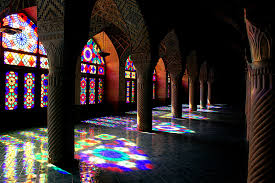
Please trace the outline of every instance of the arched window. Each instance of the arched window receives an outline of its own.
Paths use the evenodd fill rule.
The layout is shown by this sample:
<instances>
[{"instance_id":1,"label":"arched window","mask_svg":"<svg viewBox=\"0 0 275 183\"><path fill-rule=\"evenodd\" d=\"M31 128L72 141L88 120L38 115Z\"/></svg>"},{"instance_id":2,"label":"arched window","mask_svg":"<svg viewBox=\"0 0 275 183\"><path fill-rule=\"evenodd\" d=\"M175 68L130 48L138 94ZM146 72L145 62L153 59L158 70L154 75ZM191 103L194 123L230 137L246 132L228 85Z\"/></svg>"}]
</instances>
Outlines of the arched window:
<instances>
[{"instance_id":1,"label":"arched window","mask_svg":"<svg viewBox=\"0 0 275 183\"><path fill-rule=\"evenodd\" d=\"M104 94L104 89L105 67L105 63L104 58L100 55L101 51L99 47L93 40L94 39L90 39L84 47L84 48L81 55L81 64L80 97L80 104L84 105L87 104L94 104L101 103L103 102Z\"/></svg>"},{"instance_id":2,"label":"arched window","mask_svg":"<svg viewBox=\"0 0 275 183\"><path fill-rule=\"evenodd\" d=\"M156 85L157 79L156 70L154 69L152 81L153 81L153 97L151 98L156 99Z\"/></svg>"},{"instance_id":3,"label":"arched window","mask_svg":"<svg viewBox=\"0 0 275 183\"><path fill-rule=\"evenodd\" d=\"M47 107L48 101L48 61L45 50L41 42L39 42L37 31L37 26L23 13L18 13L9 15L2 19L0 23L0 27L10 27L20 29L22 32L15 34L9 34L4 32L0 33L0 71L1 75L0 80L0 96L2 97L0 105L1 110L18 111L27 110L42 107Z\"/></svg>"},{"instance_id":4,"label":"arched window","mask_svg":"<svg viewBox=\"0 0 275 183\"><path fill-rule=\"evenodd\" d=\"M126 87L126 103L134 103L136 100L136 70L132 60L131 61L131 56L129 56L126 61L125 67L125 71Z\"/></svg>"},{"instance_id":5,"label":"arched window","mask_svg":"<svg viewBox=\"0 0 275 183\"><path fill-rule=\"evenodd\" d=\"M171 96L171 82L170 73L168 73L167 76L167 97L170 98Z\"/></svg>"}]
</instances>

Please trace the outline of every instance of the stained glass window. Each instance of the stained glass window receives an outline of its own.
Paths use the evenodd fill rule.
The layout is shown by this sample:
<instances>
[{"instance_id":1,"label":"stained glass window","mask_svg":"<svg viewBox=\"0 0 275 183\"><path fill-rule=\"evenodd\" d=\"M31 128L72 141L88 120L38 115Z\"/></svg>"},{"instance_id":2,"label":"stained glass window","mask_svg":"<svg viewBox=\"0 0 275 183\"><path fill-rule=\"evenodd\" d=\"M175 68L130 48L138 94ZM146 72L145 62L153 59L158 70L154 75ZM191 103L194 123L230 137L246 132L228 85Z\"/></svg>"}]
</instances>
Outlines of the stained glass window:
<instances>
[{"instance_id":1,"label":"stained glass window","mask_svg":"<svg viewBox=\"0 0 275 183\"><path fill-rule=\"evenodd\" d=\"M130 82L132 81L126 81L127 85L126 83L126 103L130 103Z\"/></svg>"},{"instance_id":2,"label":"stained glass window","mask_svg":"<svg viewBox=\"0 0 275 183\"><path fill-rule=\"evenodd\" d=\"M131 93L132 91L131 96L131 102L135 102L135 81L132 81L132 89Z\"/></svg>"},{"instance_id":3,"label":"stained glass window","mask_svg":"<svg viewBox=\"0 0 275 183\"><path fill-rule=\"evenodd\" d=\"M25 73L24 76L24 107L25 109L29 109L34 107L34 102L35 86L34 88L35 84L35 75L32 73Z\"/></svg>"},{"instance_id":4,"label":"stained glass window","mask_svg":"<svg viewBox=\"0 0 275 183\"><path fill-rule=\"evenodd\" d=\"M82 76L80 83L80 104L86 104L86 92L87 78L83 77Z\"/></svg>"},{"instance_id":5,"label":"stained glass window","mask_svg":"<svg viewBox=\"0 0 275 183\"><path fill-rule=\"evenodd\" d=\"M170 98L171 96L171 80L169 72L167 75L167 97Z\"/></svg>"},{"instance_id":6,"label":"stained glass window","mask_svg":"<svg viewBox=\"0 0 275 183\"><path fill-rule=\"evenodd\" d=\"M99 47L94 41L93 39L90 39L84 47L81 56L81 72L82 78L86 77L86 80L81 79L80 103L83 104L93 104L102 103L103 101L104 82L105 70L105 63L104 58L100 55L101 51ZM84 88L82 87L85 87L85 96L84 93ZM84 84L85 81L85 86Z\"/></svg>"},{"instance_id":7,"label":"stained glass window","mask_svg":"<svg viewBox=\"0 0 275 183\"><path fill-rule=\"evenodd\" d=\"M45 69L49 69L48 60L48 58L42 57L40 59L40 68Z\"/></svg>"},{"instance_id":8,"label":"stained glass window","mask_svg":"<svg viewBox=\"0 0 275 183\"><path fill-rule=\"evenodd\" d=\"M102 78L98 78L98 103L102 103L103 99L104 89L103 88L104 80Z\"/></svg>"},{"instance_id":9,"label":"stained glass window","mask_svg":"<svg viewBox=\"0 0 275 183\"><path fill-rule=\"evenodd\" d=\"M17 108L18 104L18 74L17 72L9 71L10 72L6 72L5 96L5 109L8 110L13 110Z\"/></svg>"},{"instance_id":10,"label":"stained glass window","mask_svg":"<svg viewBox=\"0 0 275 183\"><path fill-rule=\"evenodd\" d=\"M36 67L36 56L24 54L11 52L7 51L5 51L4 54L4 62L5 64L21 66L32 67Z\"/></svg>"},{"instance_id":11,"label":"stained glass window","mask_svg":"<svg viewBox=\"0 0 275 183\"><path fill-rule=\"evenodd\" d=\"M90 78L89 87L89 104L95 104L96 103L95 98L96 92L95 94L96 83L96 79L94 78Z\"/></svg>"},{"instance_id":12,"label":"stained glass window","mask_svg":"<svg viewBox=\"0 0 275 183\"><path fill-rule=\"evenodd\" d=\"M4 67L0 72L6 73L5 104L6 105L0 105L0 110L15 110L31 109L35 108L35 101L40 101L40 107L47 107L48 97L48 74L49 64L45 48L39 40L37 32L37 27L32 20L28 18L26 14L22 13L14 13L16 14L11 14L0 20L0 26L7 26L20 29L21 33L9 34L4 32L0 33L0 42L1 40L0 49L2 54L0 54L0 63ZM36 87L37 83L42 85L40 87ZM0 96L5 96L0 91ZM5 82L0 80L0 84ZM1 107L5 106L5 108Z\"/></svg>"},{"instance_id":13,"label":"stained glass window","mask_svg":"<svg viewBox=\"0 0 275 183\"><path fill-rule=\"evenodd\" d=\"M2 45L4 48L8 48L10 49L24 51L26 52L37 53L38 44L37 43L38 39L37 28L35 24L24 14L23 13L19 13L17 14L13 14L6 17L2 20L3 22L3 26L9 26L14 28L18 28L22 30L22 32L17 34L11 35L12 34L2 33Z\"/></svg>"},{"instance_id":14,"label":"stained glass window","mask_svg":"<svg viewBox=\"0 0 275 183\"><path fill-rule=\"evenodd\" d=\"M153 97L151 98L156 99L156 86L157 78L156 71L154 68L153 75L153 79L152 77L153 85Z\"/></svg>"},{"instance_id":15,"label":"stained glass window","mask_svg":"<svg viewBox=\"0 0 275 183\"><path fill-rule=\"evenodd\" d=\"M42 74L41 77L41 96L40 101L41 103L40 105L43 109L43 107L47 107L48 103L48 74Z\"/></svg>"},{"instance_id":16,"label":"stained glass window","mask_svg":"<svg viewBox=\"0 0 275 183\"><path fill-rule=\"evenodd\" d=\"M47 55L46 52L45 48L44 47L40 41L39 43L39 54L43 55Z\"/></svg>"},{"instance_id":17,"label":"stained glass window","mask_svg":"<svg viewBox=\"0 0 275 183\"><path fill-rule=\"evenodd\" d=\"M126 103L133 103L135 102L136 94L136 88L135 84L136 78L136 71L135 67L131 58L131 56L129 56L126 61L125 66L125 70L126 88Z\"/></svg>"}]
</instances>

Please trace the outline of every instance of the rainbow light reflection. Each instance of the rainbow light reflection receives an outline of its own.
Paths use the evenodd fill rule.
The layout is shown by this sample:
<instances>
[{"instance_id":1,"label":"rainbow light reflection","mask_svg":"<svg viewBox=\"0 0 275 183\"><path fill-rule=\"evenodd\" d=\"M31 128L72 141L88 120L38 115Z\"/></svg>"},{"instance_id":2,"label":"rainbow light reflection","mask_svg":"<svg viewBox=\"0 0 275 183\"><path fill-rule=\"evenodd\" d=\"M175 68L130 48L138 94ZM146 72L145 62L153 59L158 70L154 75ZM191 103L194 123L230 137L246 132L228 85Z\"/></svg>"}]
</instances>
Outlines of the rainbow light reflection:
<instances>
[{"instance_id":1,"label":"rainbow light reflection","mask_svg":"<svg viewBox=\"0 0 275 183\"><path fill-rule=\"evenodd\" d=\"M138 170L149 170L153 168L153 166L147 155L134 143L126 139L108 134L99 134L94 136L92 128L87 131L79 129L75 129L75 133L78 134L75 138L75 147L76 151L75 158L79 159L81 163L86 163L86 170L88 165L95 165L95 167L91 170L95 170L94 168L100 168L120 172ZM62 174L69 174L69 173L51 164L48 164L47 135L47 128L40 128L33 131L23 131L13 134L13 136L6 135L0 136L0 142L6 145L7 152L5 158L5 162L2 167L4 174L5 180L11 180L12 182L16 182L20 179L29 182L47 179L47 173L40 171L41 167L43 170L48 167ZM93 179L87 177L88 175L82 172L81 179L84 180ZM23 161L19 160L20 156L17 154L22 151ZM20 149L18 145L22 146ZM22 171L19 168L22 167Z\"/></svg>"},{"instance_id":2,"label":"rainbow light reflection","mask_svg":"<svg viewBox=\"0 0 275 183\"><path fill-rule=\"evenodd\" d=\"M153 120L152 126L152 130L155 131L165 132L170 133L182 134L187 133L195 133L195 131L189 129L184 126L177 124L169 122L162 122L159 120ZM125 127L126 130L134 131L138 131L137 126L136 124L129 127Z\"/></svg>"},{"instance_id":3,"label":"rainbow light reflection","mask_svg":"<svg viewBox=\"0 0 275 183\"><path fill-rule=\"evenodd\" d=\"M187 119L202 120L208 120L209 118L199 115L190 113L183 113L182 116L182 118ZM167 113L169 114L165 114L158 117L165 118L173 118L173 117L172 113Z\"/></svg>"},{"instance_id":4,"label":"rainbow light reflection","mask_svg":"<svg viewBox=\"0 0 275 183\"><path fill-rule=\"evenodd\" d=\"M105 136L102 144L91 149L85 150L82 151L75 156L75 158L79 159L83 162L89 164L93 164L98 167L112 171L119 172L127 172L135 170L149 170L153 168L152 162L148 160L148 155L138 147L137 148L136 144L124 138L118 138L112 135L102 134L98 136ZM114 140L106 140L105 138L106 136L114 138Z\"/></svg>"},{"instance_id":5,"label":"rainbow light reflection","mask_svg":"<svg viewBox=\"0 0 275 183\"><path fill-rule=\"evenodd\" d=\"M137 122L135 118L127 117L115 117L111 116L113 117L109 117L95 118L91 120L95 122L93 124L100 126L101 126L104 120L104 125L102 126L115 127L121 127L127 130L132 131L138 131L137 128ZM189 129L188 129L184 126L179 125L177 124L166 122L162 122L158 120L153 119L152 122L152 129L156 131L159 131L171 133L176 133L180 134L187 133L194 133L196 132ZM163 111L158 111L158 114L161 115L165 115L168 113ZM198 116L194 116L198 118L195 119L203 118L202 117L197 115ZM84 120L86 121L82 121L82 122L87 123L88 120ZM109 139L101 139L104 140L111 140ZM167 114L170 115L171 115L171 113ZM172 117L167 117L170 118Z\"/></svg>"}]
</instances>

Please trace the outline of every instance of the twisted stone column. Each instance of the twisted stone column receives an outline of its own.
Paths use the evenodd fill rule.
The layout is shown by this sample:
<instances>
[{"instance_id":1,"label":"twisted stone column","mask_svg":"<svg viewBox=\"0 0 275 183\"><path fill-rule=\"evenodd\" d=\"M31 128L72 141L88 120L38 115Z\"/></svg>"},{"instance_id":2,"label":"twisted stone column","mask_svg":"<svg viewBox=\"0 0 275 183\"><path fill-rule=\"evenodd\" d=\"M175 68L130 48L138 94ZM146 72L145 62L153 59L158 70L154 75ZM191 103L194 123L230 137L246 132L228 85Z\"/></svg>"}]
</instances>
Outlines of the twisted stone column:
<instances>
[{"instance_id":1,"label":"twisted stone column","mask_svg":"<svg viewBox=\"0 0 275 183\"><path fill-rule=\"evenodd\" d=\"M152 67L150 62L150 56L146 54L139 53L137 54L133 54L131 55L135 65L137 74L137 120L138 130L147 132L151 132L152 130L152 74L153 72Z\"/></svg>"},{"instance_id":2,"label":"twisted stone column","mask_svg":"<svg viewBox=\"0 0 275 183\"><path fill-rule=\"evenodd\" d=\"M205 89L204 85L206 84L202 81L200 81L200 108L205 108L206 106L206 100Z\"/></svg>"},{"instance_id":3,"label":"twisted stone column","mask_svg":"<svg viewBox=\"0 0 275 183\"><path fill-rule=\"evenodd\" d=\"M197 110L196 97L196 81L193 79L189 78L189 108L191 111L195 111Z\"/></svg>"},{"instance_id":4,"label":"twisted stone column","mask_svg":"<svg viewBox=\"0 0 275 183\"><path fill-rule=\"evenodd\" d=\"M212 103L212 82L208 81L207 84L208 89L207 96L207 106L210 106Z\"/></svg>"},{"instance_id":5,"label":"twisted stone column","mask_svg":"<svg viewBox=\"0 0 275 183\"><path fill-rule=\"evenodd\" d=\"M177 118L181 118L182 116L182 102L181 97L182 91L181 93L181 88L182 82L181 84L182 78L182 73L172 73L170 74L171 78L171 95L172 113L173 117Z\"/></svg>"},{"instance_id":6,"label":"twisted stone column","mask_svg":"<svg viewBox=\"0 0 275 183\"><path fill-rule=\"evenodd\" d=\"M67 67L63 66L63 56L64 42L61 40L57 41L51 41L44 44L47 50L48 58L49 56L50 67L48 89L48 102L47 115L48 137L48 148L49 158L48 162L55 165L67 170L71 170L73 166L74 160L74 131L72 109L73 104L72 102L74 98L73 92L75 80L74 73L70 73Z\"/></svg>"},{"instance_id":7,"label":"twisted stone column","mask_svg":"<svg viewBox=\"0 0 275 183\"><path fill-rule=\"evenodd\" d=\"M265 182L271 182L272 162L272 112L273 102L274 100L272 96L273 95L272 86L272 73L271 60L267 61L253 62L252 67L253 80L251 102L251 124L249 132L249 149L248 172L248 183Z\"/></svg>"},{"instance_id":8,"label":"twisted stone column","mask_svg":"<svg viewBox=\"0 0 275 183\"><path fill-rule=\"evenodd\" d=\"M250 65L247 65L246 83L246 104L245 108L246 118L246 129L247 127L246 137L248 142L250 138L250 134L251 128L250 130L251 122L251 114L250 116L251 112L251 83L252 79L251 76L251 72Z\"/></svg>"},{"instance_id":9,"label":"twisted stone column","mask_svg":"<svg viewBox=\"0 0 275 183\"><path fill-rule=\"evenodd\" d=\"M207 63L205 60L204 63L201 65L200 70L199 76L200 86L200 108L205 108L206 106L206 97L205 84L208 78L208 68Z\"/></svg>"}]
</instances>

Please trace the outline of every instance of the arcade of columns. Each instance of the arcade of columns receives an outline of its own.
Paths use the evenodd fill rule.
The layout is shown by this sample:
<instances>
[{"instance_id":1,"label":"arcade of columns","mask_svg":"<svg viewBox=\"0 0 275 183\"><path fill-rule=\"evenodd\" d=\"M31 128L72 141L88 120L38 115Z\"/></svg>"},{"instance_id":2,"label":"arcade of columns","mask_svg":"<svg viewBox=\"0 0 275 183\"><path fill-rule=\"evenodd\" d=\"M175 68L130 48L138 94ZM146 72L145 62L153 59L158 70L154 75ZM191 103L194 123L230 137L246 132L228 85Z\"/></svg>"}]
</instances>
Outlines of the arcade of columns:
<instances>
[{"instance_id":1,"label":"arcade of columns","mask_svg":"<svg viewBox=\"0 0 275 183\"><path fill-rule=\"evenodd\" d=\"M76 5L72 2L67 3L65 8L66 1L58 0L55 2L38 0L38 25L39 37L47 50L50 66L49 78L48 127L48 134L49 162L70 171L74 166L74 145L73 126L75 118L74 99L74 85L76 74L75 69L78 53L84 44L81 40L87 40L88 36L88 32L83 29L77 38L75 34L67 33L70 28L70 21L85 17L89 17L90 8L92 5L88 0L84 0L81 8L86 7L87 16L80 15L76 15L72 12ZM251 183L271 181L271 162L272 154L271 149L272 137L271 133L272 129L272 110L274 103L272 86L273 74L271 47L271 32L269 28L260 28L254 25L245 17L246 27L251 53L252 62L247 62L246 91L246 105L245 109L247 124L247 139L249 146L248 169L248 175L247 182ZM138 48L134 46L135 40L134 36L138 37L140 34L131 34L132 53L131 53L137 72L137 118L139 131L152 131L152 106L151 102L152 94L152 72L155 65L152 61L158 59L149 51L148 42L146 31L141 31L144 36L138 40L145 40L145 43ZM189 106L192 111L197 110L197 98L200 98L200 105L202 108L212 103L212 84L214 80L214 70L207 68L207 63L203 63L200 68L198 67L196 51L192 51L186 59L189 82ZM164 38L163 43L166 48L166 52L161 52L160 56L166 61L169 74L170 72L172 83L172 113L174 117L180 117L182 109L181 100L181 81L184 69L180 52L178 46L178 40L173 30ZM127 6L139 12L135 15L142 20L142 16L136 5L131 4ZM200 85L200 97L196 96L196 86ZM77 47L70 46L68 42L72 42L72 37L76 37L73 41ZM89 27L88 18L81 25ZM122 6L120 0L116 2ZM56 13L49 13L49 6L52 12ZM145 29L145 26L139 26ZM206 92L206 83L208 87ZM139 49L142 47L146 49ZM209 95L206 97L205 93Z\"/></svg>"}]
</instances>

